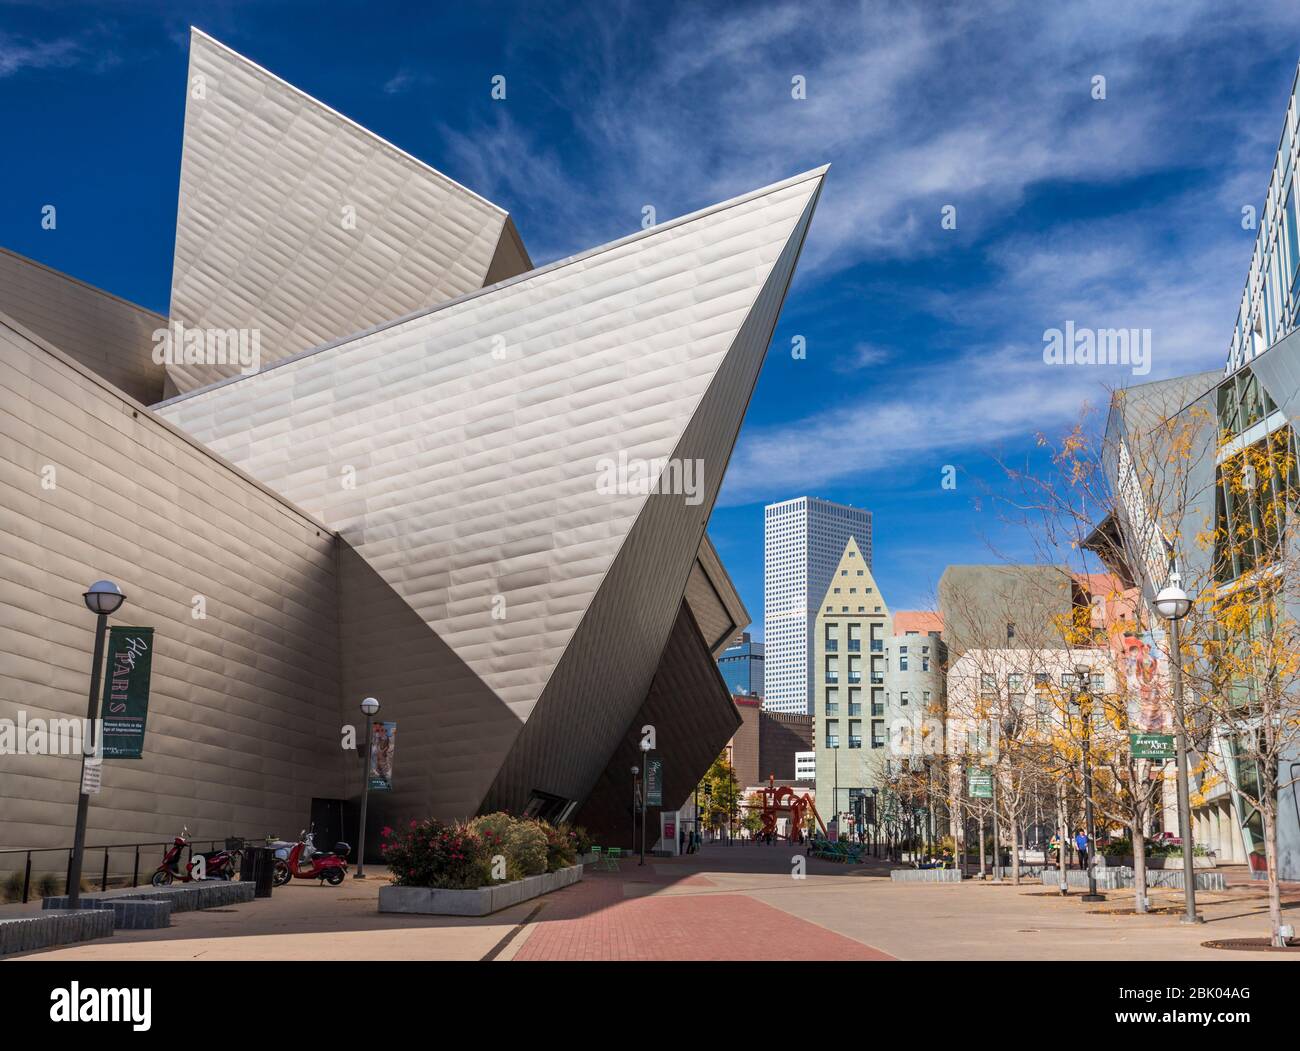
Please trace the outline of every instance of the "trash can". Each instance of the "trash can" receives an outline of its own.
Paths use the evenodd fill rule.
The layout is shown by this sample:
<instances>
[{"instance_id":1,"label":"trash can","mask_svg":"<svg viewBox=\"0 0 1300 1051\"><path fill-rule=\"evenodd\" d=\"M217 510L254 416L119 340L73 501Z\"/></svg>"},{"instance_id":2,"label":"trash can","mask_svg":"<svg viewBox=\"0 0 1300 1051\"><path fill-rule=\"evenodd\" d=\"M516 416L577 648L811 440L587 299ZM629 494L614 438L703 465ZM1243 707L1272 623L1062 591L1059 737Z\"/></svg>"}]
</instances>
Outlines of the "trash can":
<instances>
[{"instance_id":1,"label":"trash can","mask_svg":"<svg viewBox=\"0 0 1300 1051\"><path fill-rule=\"evenodd\" d=\"M274 869L276 857L274 848L260 846L245 846L241 871L241 880L252 881L255 885L255 898L268 898L272 896Z\"/></svg>"}]
</instances>

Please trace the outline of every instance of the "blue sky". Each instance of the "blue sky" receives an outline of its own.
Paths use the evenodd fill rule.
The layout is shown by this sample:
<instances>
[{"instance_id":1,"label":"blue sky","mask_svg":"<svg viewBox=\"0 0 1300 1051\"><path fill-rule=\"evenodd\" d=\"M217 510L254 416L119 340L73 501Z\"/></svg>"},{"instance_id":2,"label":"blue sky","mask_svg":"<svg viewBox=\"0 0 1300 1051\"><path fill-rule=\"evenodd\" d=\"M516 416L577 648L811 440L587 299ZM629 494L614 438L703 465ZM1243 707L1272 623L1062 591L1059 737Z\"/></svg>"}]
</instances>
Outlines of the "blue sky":
<instances>
[{"instance_id":1,"label":"blue sky","mask_svg":"<svg viewBox=\"0 0 1300 1051\"><path fill-rule=\"evenodd\" d=\"M988 495L1000 490L998 462L1034 456L1034 432L1060 433L1088 402L1136 379L1125 367L1049 367L1042 360L1044 330L1065 325L1151 328L1153 379L1222 365L1255 234L1239 224L1243 205L1261 205L1300 48L1300 6L1281 0L986 4L391 3L0 3L0 107L10 148L0 171L0 244L159 311L167 311L184 101L187 26L195 24L321 100L510 210L539 264L634 231L648 203L663 220L827 162L833 166L710 530L761 631L763 502L809 493L870 508L875 514L875 572L892 608L926 607L945 564L1029 555L1026 539L1004 525ZM40 230L40 207L59 207L57 231ZM959 469L956 492L939 487L945 463ZM507 100L490 99L491 77L507 76ZM807 99L791 98L792 76L806 77ZM790 358L793 336L807 339L806 360ZM941 228L943 206L956 206L956 230ZM1106 77L1106 99L1092 98L1093 76Z\"/></svg>"}]
</instances>

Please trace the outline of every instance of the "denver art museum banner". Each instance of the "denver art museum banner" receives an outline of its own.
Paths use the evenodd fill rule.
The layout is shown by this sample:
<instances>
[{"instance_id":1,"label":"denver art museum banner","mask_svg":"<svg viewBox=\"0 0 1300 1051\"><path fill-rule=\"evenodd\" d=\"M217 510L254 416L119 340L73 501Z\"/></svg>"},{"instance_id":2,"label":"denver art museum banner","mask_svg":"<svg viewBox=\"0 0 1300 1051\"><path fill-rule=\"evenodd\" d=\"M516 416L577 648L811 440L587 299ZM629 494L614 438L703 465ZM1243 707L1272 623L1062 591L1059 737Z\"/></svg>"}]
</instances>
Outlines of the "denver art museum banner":
<instances>
[{"instance_id":1,"label":"denver art museum banner","mask_svg":"<svg viewBox=\"0 0 1300 1051\"><path fill-rule=\"evenodd\" d=\"M393 788L393 761L395 745L396 722L377 722L373 723L371 730L369 771L369 786L371 790L387 791Z\"/></svg>"},{"instance_id":2,"label":"denver art museum banner","mask_svg":"<svg viewBox=\"0 0 1300 1051\"><path fill-rule=\"evenodd\" d=\"M148 706L154 629L147 627L128 627L112 626L109 631L106 677L101 711L103 754L104 759L137 759L142 757Z\"/></svg>"}]
</instances>

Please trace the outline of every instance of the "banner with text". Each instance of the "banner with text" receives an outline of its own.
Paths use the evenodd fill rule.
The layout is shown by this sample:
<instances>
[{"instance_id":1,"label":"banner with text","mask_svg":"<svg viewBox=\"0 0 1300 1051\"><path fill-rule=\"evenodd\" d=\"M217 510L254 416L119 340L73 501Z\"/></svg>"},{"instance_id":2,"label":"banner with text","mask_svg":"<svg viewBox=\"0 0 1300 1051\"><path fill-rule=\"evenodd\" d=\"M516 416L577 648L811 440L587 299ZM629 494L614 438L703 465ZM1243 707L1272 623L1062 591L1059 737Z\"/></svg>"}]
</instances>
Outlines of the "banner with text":
<instances>
[{"instance_id":1,"label":"banner with text","mask_svg":"<svg viewBox=\"0 0 1300 1051\"><path fill-rule=\"evenodd\" d=\"M102 725L103 759L140 759L143 751L149 696L154 629L150 627L129 627L113 626L109 630L106 676L101 714Z\"/></svg>"}]
</instances>

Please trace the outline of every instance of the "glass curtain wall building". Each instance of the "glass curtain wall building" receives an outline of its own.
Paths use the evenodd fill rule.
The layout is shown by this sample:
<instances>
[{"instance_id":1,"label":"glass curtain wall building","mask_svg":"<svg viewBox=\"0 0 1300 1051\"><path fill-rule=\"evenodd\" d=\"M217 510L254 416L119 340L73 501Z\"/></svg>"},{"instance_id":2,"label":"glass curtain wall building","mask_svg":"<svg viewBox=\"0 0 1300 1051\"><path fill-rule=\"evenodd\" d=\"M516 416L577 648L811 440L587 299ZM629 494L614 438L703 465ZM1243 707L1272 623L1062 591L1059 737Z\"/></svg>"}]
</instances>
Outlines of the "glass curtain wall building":
<instances>
[{"instance_id":1,"label":"glass curtain wall building","mask_svg":"<svg viewBox=\"0 0 1300 1051\"><path fill-rule=\"evenodd\" d=\"M813 695L813 625L821 598L825 595L849 539L855 539L869 570L872 557L872 517L870 511L816 498L801 497L766 506L764 522L764 646L764 707L772 711L810 715Z\"/></svg>"}]
</instances>

